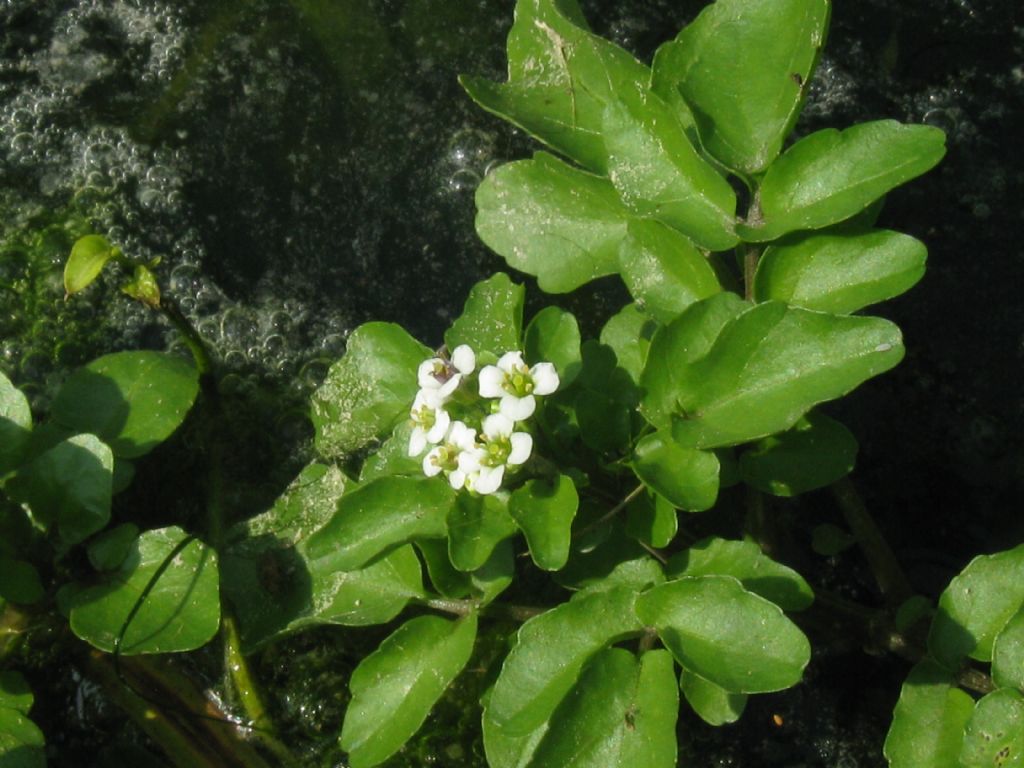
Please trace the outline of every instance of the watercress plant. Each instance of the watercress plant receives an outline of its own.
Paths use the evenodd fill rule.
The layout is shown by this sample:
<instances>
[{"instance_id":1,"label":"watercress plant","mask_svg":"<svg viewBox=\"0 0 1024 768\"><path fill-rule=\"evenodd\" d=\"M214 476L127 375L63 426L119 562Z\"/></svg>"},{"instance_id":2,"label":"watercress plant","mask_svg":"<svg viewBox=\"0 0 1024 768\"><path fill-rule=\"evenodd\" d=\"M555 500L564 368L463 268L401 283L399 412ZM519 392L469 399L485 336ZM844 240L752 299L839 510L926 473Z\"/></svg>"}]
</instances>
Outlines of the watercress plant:
<instances>
[{"instance_id":1,"label":"watercress plant","mask_svg":"<svg viewBox=\"0 0 1024 768\"><path fill-rule=\"evenodd\" d=\"M795 137L794 130L828 31L828 0L717 0L657 52L650 67L590 31L575 0L519 0L508 42L508 82L463 77L466 92L483 108L520 127L551 149L491 170L477 191L477 233L511 268L535 277L541 290L558 295L616 274L634 300L604 320L597 338L584 339L575 316L555 305L524 318L524 287L502 272L477 284L437 350L384 321L359 326L311 401L317 458L269 509L228 526L214 481L207 524L193 533L176 526L141 531L132 520L111 521L111 498L130 483L132 463L174 433L198 398L203 418L216 425L216 362L158 286L156 264L135 263L98 234L77 242L64 272L68 295L85 290L109 263L130 273L124 292L165 315L185 335L193 361L153 352L116 353L74 372L58 393L48 423L35 426L25 397L0 376L0 608L0 661L16 657L16 637L30 617L60 612L73 634L95 649L82 663L179 766L223 765L224 735L198 739L138 688L157 680L181 710L194 700L168 674L132 657L197 649L219 633L243 730L260 736L260 748L229 742L247 766L289 762L245 657L311 625L387 626L389 634L354 670L339 740L353 768L381 765L403 748L475 657L487 640L515 628L487 672L492 680L480 702L483 749L492 768L675 766L680 696L704 722L717 727L740 719L749 696L797 685L811 657L810 622L799 618L815 602L863 618L865 641L913 659L884 751L894 768L1017 765L1024 756L1018 721L1024 713L1024 551L1019 548L972 561L933 607L914 593L848 479L858 451L853 433L819 408L899 363L905 349L897 326L860 311L912 288L924 273L925 246L913 237L874 226L885 195L940 162L945 136L935 128L883 120ZM789 497L831 485L852 532L834 536L861 544L885 604L852 607L785 565L762 496ZM0 675L0 752L40 765L43 736L28 719L33 697L17 672Z\"/></svg>"}]
</instances>

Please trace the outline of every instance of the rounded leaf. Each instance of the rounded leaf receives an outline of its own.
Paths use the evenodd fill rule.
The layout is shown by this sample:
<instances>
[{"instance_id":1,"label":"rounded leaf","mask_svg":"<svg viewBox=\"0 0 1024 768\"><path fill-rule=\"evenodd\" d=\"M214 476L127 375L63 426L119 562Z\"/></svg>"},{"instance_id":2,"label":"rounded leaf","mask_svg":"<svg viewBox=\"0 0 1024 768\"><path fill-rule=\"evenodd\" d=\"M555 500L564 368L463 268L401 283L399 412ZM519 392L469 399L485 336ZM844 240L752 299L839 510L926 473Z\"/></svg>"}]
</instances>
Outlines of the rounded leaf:
<instances>
[{"instance_id":1,"label":"rounded leaf","mask_svg":"<svg viewBox=\"0 0 1024 768\"><path fill-rule=\"evenodd\" d=\"M1016 688L1024 691L1024 607L1012 617L1000 631L993 644L992 675L997 685Z\"/></svg>"},{"instance_id":2,"label":"rounded leaf","mask_svg":"<svg viewBox=\"0 0 1024 768\"><path fill-rule=\"evenodd\" d=\"M737 579L721 576L683 577L653 588L639 598L636 604L637 616L647 625L655 628L668 649L683 667L731 693L758 693L780 690L798 683L810 658L810 645L803 633L787 619L778 606L744 589Z\"/></svg>"},{"instance_id":3,"label":"rounded leaf","mask_svg":"<svg viewBox=\"0 0 1024 768\"><path fill-rule=\"evenodd\" d=\"M737 721L743 712L748 698L746 694L729 692L697 675L683 668L680 677L680 686L687 701L699 717L712 726L719 726Z\"/></svg>"},{"instance_id":4,"label":"rounded leaf","mask_svg":"<svg viewBox=\"0 0 1024 768\"><path fill-rule=\"evenodd\" d=\"M665 431L658 431L643 438L634 449L632 466L637 476L646 486L678 508L693 512L710 509L716 501L718 490L719 461L715 453L681 447Z\"/></svg>"},{"instance_id":5,"label":"rounded leaf","mask_svg":"<svg viewBox=\"0 0 1024 768\"><path fill-rule=\"evenodd\" d=\"M505 273L497 273L490 278L478 283L471 288L462 313L443 336L449 352L464 344L470 346L478 358L483 351L499 357L506 352L519 349L522 335L522 323L525 289L522 285L514 284Z\"/></svg>"},{"instance_id":6,"label":"rounded leaf","mask_svg":"<svg viewBox=\"0 0 1024 768\"><path fill-rule=\"evenodd\" d=\"M86 288L99 274L108 260L114 257L118 252L105 237L93 234L79 238L74 244L70 255L65 265L63 281L66 294L70 296Z\"/></svg>"},{"instance_id":7,"label":"rounded leaf","mask_svg":"<svg viewBox=\"0 0 1024 768\"><path fill-rule=\"evenodd\" d=\"M548 306L537 313L532 319L526 329L524 339L525 359L532 364L544 361L554 365L559 377L559 390L563 390L569 386L579 373L581 366L581 336L576 318L570 313L554 306Z\"/></svg>"},{"instance_id":8,"label":"rounded leaf","mask_svg":"<svg viewBox=\"0 0 1024 768\"><path fill-rule=\"evenodd\" d=\"M31 410L27 399L4 374L0 371L0 477L17 468L24 456L32 427Z\"/></svg>"},{"instance_id":9,"label":"rounded leaf","mask_svg":"<svg viewBox=\"0 0 1024 768\"><path fill-rule=\"evenodd\" d=\"M1020 691L1009 688L1002 688L988 694L978 701L964 731L962 748L959 757L959 767L964 768L1019 768L1024 765L1024 696Z\"/></svg>"},{"instance_id":10,"label":"rounded leaf","mask_svg":"<svg viewBox=\"0 0 1024 768\"><path fill-rule=\"evenodd\" d=\"M203 646L216 634L220 624L219 580L216 551L176 527L145 531L137 540L128 557L115 572L104 576L96 584L79 589L72 598L70 620L72 630L77 636L103 651L112 652L119 646L120 654L168 653L191 650Z\"/></svg>"},{"instance_id":11,"label":"rounded leaf","mask_svg":"<svg viewBox=\"0 0 1024 768\"><path fill-rule=\"evenodd\" d=\"M545 480L531 480L512 493L508 505L509 512L526 537L532 558L538 567L548 571L559 570L567 562L571 540L571 528L578 506L579 498L571 477L560 475L552 482Z\"/></svg>"},{"instance_id":12,"label":"rounded leaf","mask_svg":"<svg viewBox=\"0 0 1024 768\"><path fill-rule=\"evenodd\" d=\"M128 351L103 356L72 373L59 390L54 401L52 415L55 421L71 430L95 434L109 444L115 456L132 458L146 454L172 434L185 418L198 393L198 373L189 361L171 354L151 351Z\"/></svg>"}]
</instances>

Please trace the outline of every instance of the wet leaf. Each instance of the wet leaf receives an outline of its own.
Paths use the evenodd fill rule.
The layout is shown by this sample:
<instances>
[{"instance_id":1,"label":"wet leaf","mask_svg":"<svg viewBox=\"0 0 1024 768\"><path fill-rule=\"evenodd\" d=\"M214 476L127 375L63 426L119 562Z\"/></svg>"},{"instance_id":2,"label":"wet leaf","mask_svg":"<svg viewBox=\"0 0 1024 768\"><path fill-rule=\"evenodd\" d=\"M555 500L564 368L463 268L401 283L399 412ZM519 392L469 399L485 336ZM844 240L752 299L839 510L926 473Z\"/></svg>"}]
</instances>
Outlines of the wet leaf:
<instances>
[{"instance_id":1,"label":"wet leaf","mask_svg":"<svg viewBox=\"0 0 1024 768\"><path fill-rule=\"evenodd\" d=\"M675 41L663 45L657 52L653 66L652 88L666 99L676 89L690 107L704 147L724 165L747 175L763 171L777 156L798 115L826 35L829 17L828 0L719 0L705 8L695 20L681 30Z\"/></svg>"},{"instance_id":2,"label":"wet leaf","mask_svg":"<svg viewBox=\"0 0 1024 768\"><path fill-rule=\"evenodd\" d=\"M632 219L628 225L628 234L620 247L619 258L621 276L631 295L644 310L661 323L668 323L693 303L721 291L716 274L705 256L684 236L666 225L652 219Z\"/></svg>"},{"instance_id":3,"label":"wet leaf","mask_svg":"<svg viewBox=\"0 0 1024 768\"><path fill-rule=\"evenodd\" d=\"M151 351L128 351L102 356L72 373L59 390L54 400L52 416L55 421L72 431L93 433L108 443L115 456L122 458L133 458L146 454L170 436L182 422L194 403L199 389L198 373L189 361L171 354Z\"/></svg>"},{"instance_id":4,"label":"wet leaf","mask_svg":"<svg viewBox=\"0 0 1024 768\"><path fill-rule=\"evenodd\" d=\"M993 648L992 675L997 685L1005 687L1013 687L1024 691L1024 607L1009 620L996 637Z\"/></svg>"},{"instance_id":5,"label":"wet leaf","mask_svg":"<svg viewBox=\"0 0 1024 768\"><path fill-rule=\"evenodd\" d=\"M317 569L354 570L361 568L375 558L418 537L439 538L446 534L446 518L456 497L449 485L434 478L384 476L343 496L338 503L337 511L323 527L310 536L305 545L305 552Z\"/></svg>"},{"instance_id":6,"label":"wet leaf","mask_svg":"<svg viewBox=\"0 0 1024 768\"><path fill-rule=\"evenodd\" d=\"M382 642L380 648L362 661L353 673L350 683L352 698L345 715L341 736L341 745L349 754L349 764L354 768L368 768L379 764L396 752L420 727L437 701L469 660L475 643L477 621L474 614L456 622L434 616L422 616L409 620Z\"/></svg>"},{"instance_id":7,"label":"wet leaf","mask_svg":"<svg viewBox=\"0 0 1024 768\"><path fill-rule=\"evenodd\" d=\"M773 163L766 173L759 191L760 221L737 226L737 231L744 240L762 242L775 239L786 233L798 230L817 229L842 221L858 213L892 189L926 172L938 163L945 154L945 135L940 129L923 125L903 125L891 119L857 124L841 132L831 128L818 131L798 141Z\"/></svg>"},{"instance_id":8,"label":"wet leaf","mask_svg":"<svg viewBox=\"0 0 1024 768\"><path fill-rule=\"evenodd\" d=\"M924 275L927 252L923 243L908 235L886 230L872 230L864 233L842 235L820 234L807 235L792 243L767 247L759 262L754 284L755 299L759 302L775 299L792 305L835 314L847 314L896 296L911 288Z\"/></svg>"},{"instance_id":9,"label":"wet leaf","mask_svg":"<svg viewBox=\"0 0 1024 768\"><path fill-rule=\"evenodd\" d=\"M621 48L589 32L576 0L522 0L516 5L515 22L508 38L508 83L498 84L482 78L461 76L460 82L474 101L486 110L513 123L544 143L598 174L606 172L606 151L601 135L603 110L606 104L616 100L626 87L647 85L651 71Z\"/></svg>"},{"instance_id":10,"label":"wet leaf","mask_svg":"<svg viewBox=\"0 0 1024 768\"><path fill-rule=\"evenodd\" d=\"M504 258L511 267L537 277L540 288L549 293L569 292L599 277L618 272L618 247L625 236L628 214L610 181L574 168L543 152L537 152L533 159L505 164L487 175L476 192L476 230L483 242Z\"/></svg>"},{"instance_id":11,"label":"wet leaf","mask_svg":"<svg viewBox=\"0 0 1024 768\"><path fill-rule=\"evenodd\" d=\"M700 157L687 138L684 127L672 109L656 95L643 88L625 88L605 107L602 128L608 153L608 175L626 205L636 214L657 219L683 234L702 248L721 251L733 247L739 240L734 231L736 200L735 194L726 179Z\"/></svg>"},{"instance_id":12,"label":"wet leaf","mask_svg":"<svg viewBox=\"0 0 1024 768\"><path fill-rule=\"evenodd\" d=\"M678 714L678 692L671 655L663 650L648 651L639 660L630 652L620 648L609 648L600 652L586 664L577 683L552 715L549 726L526 765L531 768L552 768L563 766L583 768L673 768L678 760L675 725Z\"/></svg>"},{"instance_id":13,"label":"wet leaf","mask_svg":"<svg viewBox=\"0 0 1024 768\"><path fill-rule=\"evenodd\" d=\"M627 372L634 384L639 383L652 338L659 324L639 308L634 302L625 306L608 320L602 328L600 335L600 343L614 351L618 367Z\"/></svg>"},{"instance_id":14,"label":"wet leaf","mask_svg":"<svg viewBox=\"0 0 1024 768\"><path fill-rule=\"evenodd\" d=\"M559 390L565 390L575 379L581 369L581 339L579 327L575 317L570 313L554 306L549 306L538 312L532 319L527 327L524 340L525 358L531 364L545 361L553 363L559 376Z\"/></svg>"},{"instance_id":15,"label":"wet leaf","mask_svg":"<svg viewBox=\"0 0 1024 768\"><path fill-rule=\"evenodd\" d=\"M778 606L744 589L738 580L725 576L682 577L653 588L639 598L636 604L637 615L646 625L654 627L670 652L684 668L732 693L756 693L780 690L798 683L810 656L810 645L801 631L787 619Z\"/></svg>"},{"instance_id":16,"label":"wet leaf","mask_svg":"<svg viewBox=\"0 0 1024 768\"><path fill-rule=\"evenodd\" d=\"M493 726L509 736L525 736L546 723L562 699L572 688L585 662L603 648L641 630L642 626L632 612L637 593L631 588L619 586L604 591L585 593L524 623L517 634L516 644L506 658L487 705L486 716Z\"/></svg>"},{"instance_id":17,"label":"wet leaf","mask_svg":"<svg viewBox=\"0 0 1024 768\"><path fill-rule=\"evenodd\" d=\"M117 570L80 589L72 599L70 622L75 635L105 652L114 652L123 628L124 633L119 649L121 654L167 653L191 650L205 645L217 632L220 624L217 554L198 539L190 538L177 526L145 532L137 539L128 557Z\"/></svg>"},{"instance_id":18,"label":"wet leaf","mask_svg":"<svg viewBox=\"0 0 1024 768\"><path fill-rule=\"evenodd\" d=\"M331 367L324 382L312 397L311 414L316 431L316 446L319 453L326 458L342 457L354 452L372 440L388 434L402 418L407 417L418 388L417 370L420 363L432 356L431 351L407 334L400 326L388 323L367 323L354 330L349 338L345 356Z\"/></svg>"},{"instance_id":19,"label":"wet leaf","mask_svg":"<svg viewBox=\"0 0 1024 768\"><path fill-rule=\"evenodd\" d=\"M677 416L673 421L673 437L684 446L710 448L741 443L788 429L814 405L846 394L867 379L894 367L903 356L902 337L896 325L878 318L827 315L771 302L750 308L725 327L706 356L688 368L686 381L677 378Z\"/></svg>"},{"instance_id":20,"label":"wet leaf","mask_svg":"<svg viewBox=\"0 0 1024 768\"><path fill-rule=\"evenodd\" d=\"M487 562L499 542L516 534L518 529L509 512L507 503L492 495L475 497L465 493L459 493L447 514L448 550L451 563L460 571L475 571Z\"/></svg>"},{"instance_id":21,"label":"wet leaf","mask_svg":"<svg viewBox=\"0 0 1024 768\"><path fill-rule=\"evenodd\" d=\"M521 349L523 306L525 290L522 285L514 284L505 273L498 273L488 279L480 282L471 288L462 313L444 335L446 346L450 352L460 345L468 344L478 357L485 351L499 357L506 352Z\"/></svg>"},{"instance_id":22,"label":"wet leaf","mask_svg":"<svg viewBox=\"0 0 1024 768\"><path fill-rule=\"evenodd\" d=\"M17 468L24 457L32 427L31 410L27 399L4 374L0 371L0 477Z\"/></svg>"},{"instance_id":23,"label":"wet leaf","mask_svg":"<svg viewBox=\"0 0 1024 768\"><path fill-rule=\"evenodd\" d=\"M100 273L107 261L120 255L120 251L111 245L107 239L99 235L92 234L79 238L74 244L70 255L65 265L63 278L65 293L69 296L81 291L91 284Z\"/></svg>"}]
</instances>

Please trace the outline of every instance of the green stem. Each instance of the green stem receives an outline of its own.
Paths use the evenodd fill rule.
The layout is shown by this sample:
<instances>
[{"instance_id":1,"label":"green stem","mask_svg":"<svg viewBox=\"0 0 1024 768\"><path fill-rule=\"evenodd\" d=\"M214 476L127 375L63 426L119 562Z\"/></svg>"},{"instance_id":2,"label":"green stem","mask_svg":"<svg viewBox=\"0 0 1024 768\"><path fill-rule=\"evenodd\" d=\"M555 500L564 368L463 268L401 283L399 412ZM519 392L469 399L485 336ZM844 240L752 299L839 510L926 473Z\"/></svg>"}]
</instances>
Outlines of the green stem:
<instances>
[{"instance_id":1,"label":"green stem","mask_svg":"<svg viewBox=\"0 0 1024 768\"><path fill-rule=\"evenodd\" d=\"M213 367L211 359L205 344L192 324L184 315L173 301L165 297L161 297L160 309L181 335L192 355L200 376L205 377L209 376L212 372Z\"/></svg>"},{"instance_id":2,"label":"green stem","mask_svg":"<svg viewBox=\"0 0 1024 768\"><path fill-rule=\"evenodd\" d=\"M852 481L847 477L835 482L832 486L833 493L842 511L847 524L855 537L866 558L881 592L891 607L899 605L914 594L913 588L880 530L874 521Z\"/></svg>"},{"instance_id":3,"label":"green stem","mask_svg":"<svg viewBox=\"0 0 1024 768\"><path fill-rule=\"evenodd\" d=\"M476 600L468 599L464 600L441 598L430 598L419 601L424 605L435 610L460 616L464 616L476 611L483 615L497 615L523 622L547 611L548 608L532 606L496 603L481 607Z\"/></svg>"},{"instance_id":4,"label":"green stem","mask_svg":"<svg viewBox=\"0 0 1024 768\"><path fill-rule=\"evenodd\" d=\"M753 245L748 245L743 248L743 268L744 298L748 301L753 301L754 295L754 280L762 249Z\"/></svg>"},{"instance_id":5,"label":"green stem","mask_svg":"<svg viewBox=\"0 0 1024 768\"><path fill-rule=\"evenodd\" d=\"M600 518L572 534L574 540L599 527L616 516L643 492L644 486L641 484L634 489L608 512Z\"/></svg>"}]
</instances>

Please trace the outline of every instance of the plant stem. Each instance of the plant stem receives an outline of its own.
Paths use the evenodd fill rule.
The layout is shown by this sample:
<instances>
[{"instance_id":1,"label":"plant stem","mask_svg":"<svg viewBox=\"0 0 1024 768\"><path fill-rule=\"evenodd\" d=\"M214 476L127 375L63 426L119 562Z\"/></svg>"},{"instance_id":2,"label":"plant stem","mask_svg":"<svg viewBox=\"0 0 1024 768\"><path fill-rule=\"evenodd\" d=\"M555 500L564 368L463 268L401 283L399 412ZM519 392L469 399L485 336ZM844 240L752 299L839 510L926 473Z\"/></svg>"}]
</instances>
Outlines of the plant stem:
<instances>
[{"instance_id":1,"label":"plant stem","mask_svg":"<svg viewBox=\"0 0 1024 768\"><path fill-rule=\"evenodd\" d=\"M502 615L517 621L526 621L547 611L546 607L527 606L511 604L493 603L483 607L479 605L478 601L470 599L463 600L443 598L430 598L421 601L424 606L447 613L462 616L478 611L482 614L491 614Z\"/></svg>"},{"instance_id":2,"label":"plant stem","mask_svg":"<svg viewBox=\"0 0 1024 768\"><path fill-rule=\"evenodd\" d=\"M750 245L746 245L743 250L743 270L744 298L748 301L753 301L754 295L754 279L762 250L758 247Z\"/></svg>"},{"instance_id":3,"label":"plant stem","mask_svg":"<svg viewBox=\"0 0 1024 768\"><path fill-rule=\"evenodd\" d=\"M855 486L849 478L846 477L832 484L832 491L842 511L847 524L854 535L868 562L880 591L892 608L899 605L914 594L913 588L884 537L872 518Z\"/></svg>"},{"instance_id":4,"label":"plant stem","mask_svg":"<svg viewBox=\"0 0 1024 768\"><path fill-rule=\"evenodd\" d=\"M212 362L205 344L194 327L172 300L166 297L161 297L160 309L181 335L192 355L198 371L201 377L206 378L212 373Z\"/></svg>"}]
</instances>

